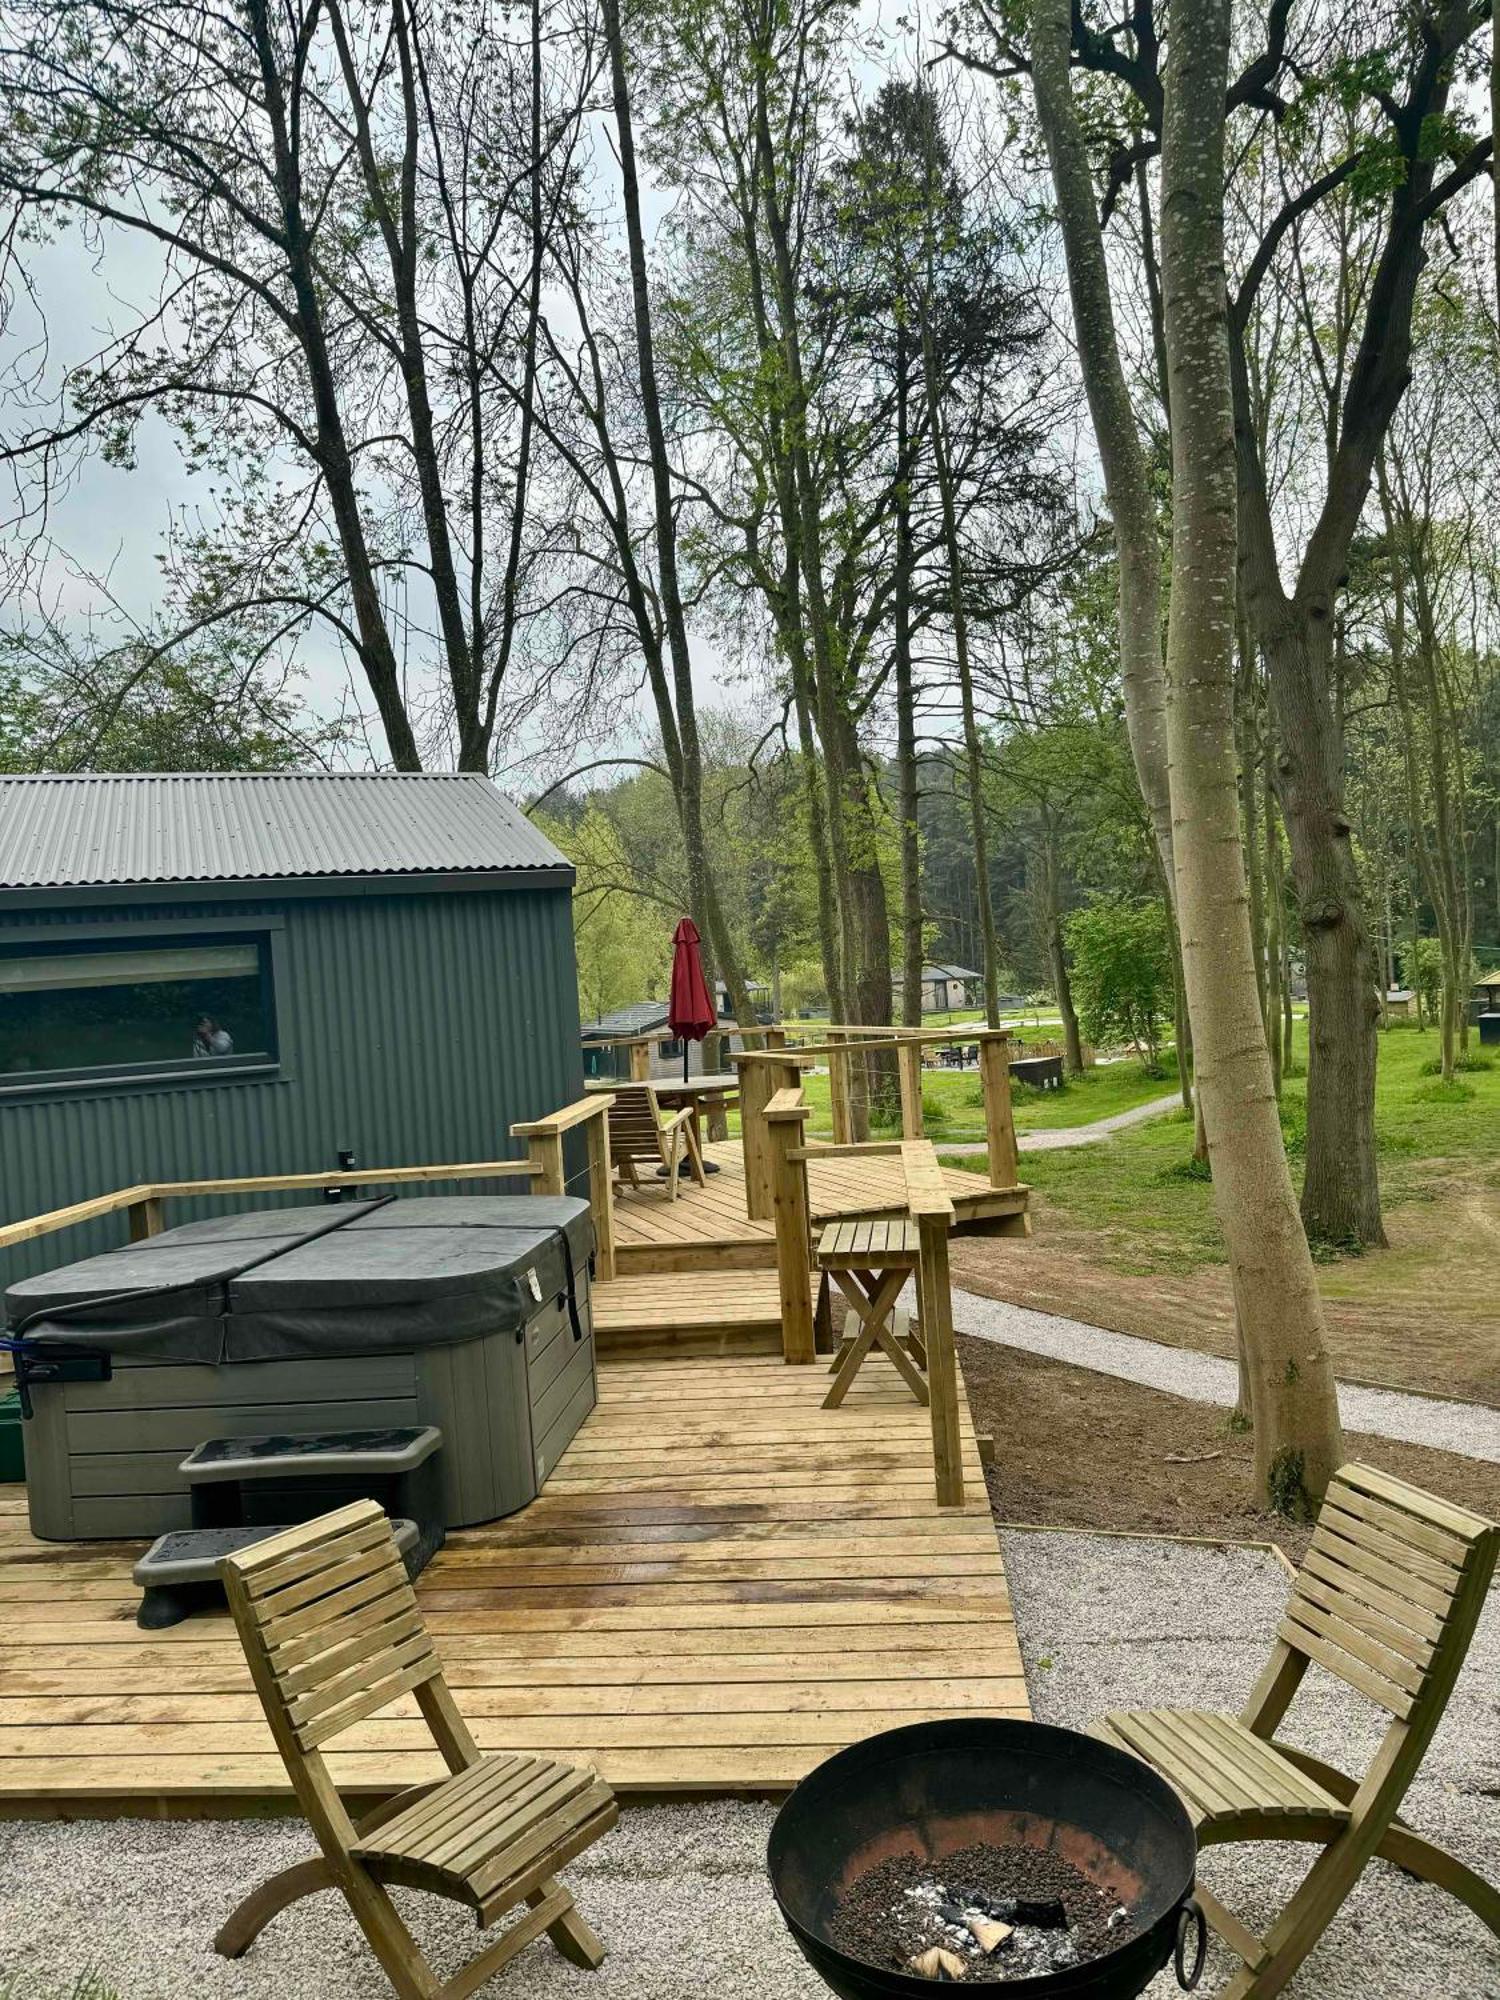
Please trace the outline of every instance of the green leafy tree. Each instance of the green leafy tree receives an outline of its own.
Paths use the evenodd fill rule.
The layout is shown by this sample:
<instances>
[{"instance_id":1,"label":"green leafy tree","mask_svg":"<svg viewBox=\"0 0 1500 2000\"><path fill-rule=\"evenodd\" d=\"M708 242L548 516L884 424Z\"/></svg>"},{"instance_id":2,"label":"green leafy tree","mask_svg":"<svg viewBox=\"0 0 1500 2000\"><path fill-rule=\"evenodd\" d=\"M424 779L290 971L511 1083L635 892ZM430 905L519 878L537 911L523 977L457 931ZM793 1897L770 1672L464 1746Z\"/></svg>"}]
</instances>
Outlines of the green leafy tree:
<instances>
[{"instance_id":1,"label":"green leafy tree","mask_svg":"<svg viewBox=\"0 0 1500 2000\"><path fill-rule=\"evenodd\" d=\"M1170 937L1165 908L1159 900L1134 902L1101 899L1071 913L1064 926L1072 963L1072 991L1084 1031L1092 1042L1126 1039L1151 1069L1159 1067L1163 1022L1171 1016L1173 998Z\"/></svg>"}]
</instances>

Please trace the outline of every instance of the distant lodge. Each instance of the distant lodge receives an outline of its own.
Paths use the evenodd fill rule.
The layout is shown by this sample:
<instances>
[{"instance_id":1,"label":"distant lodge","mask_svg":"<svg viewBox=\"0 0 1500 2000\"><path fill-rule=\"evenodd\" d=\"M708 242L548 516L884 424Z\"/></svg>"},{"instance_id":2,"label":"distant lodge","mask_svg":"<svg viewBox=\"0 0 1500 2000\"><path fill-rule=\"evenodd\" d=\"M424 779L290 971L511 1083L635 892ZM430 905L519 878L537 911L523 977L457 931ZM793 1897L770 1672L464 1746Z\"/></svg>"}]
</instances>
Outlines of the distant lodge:
<instances>
[{"instance_id":1,"label":"distant lodge","mask_svg":"<svg viewBox=\"0 0 1500 2000\"><path fill-rule=\"evenodd\" d=\"M633 1074L632 1048L648 1047L645 1061L634 1057L634 1073L655 1076L681 1075L683 1047L668 1030L668 1002L664 999L644 1001L606 1013L581 1025L584 1071L587 1079L625 1078ZM952 1013L982 1004L982 975L971 969L953 965L926 965L922 977L922 1011L924 1015ZM771 990L765 983L752 980L746 986L759 1023L772 1022ZM718 983L719 1017L729 1026L735 1017L726 986ZM703 1044L692 1044L688 1050L689 1073L698 1073L702 1068ZM742 1046L739 1039L730 1031L721 1043L721 1062ZM1001 994L1002 1011L1020 1010L1025 1003L1021 995ZM898 1004L904 981L898 973L892 982ZM807 1006L798 1011L805 1018L820 1010Z\"/></svg>"}]
</instances>

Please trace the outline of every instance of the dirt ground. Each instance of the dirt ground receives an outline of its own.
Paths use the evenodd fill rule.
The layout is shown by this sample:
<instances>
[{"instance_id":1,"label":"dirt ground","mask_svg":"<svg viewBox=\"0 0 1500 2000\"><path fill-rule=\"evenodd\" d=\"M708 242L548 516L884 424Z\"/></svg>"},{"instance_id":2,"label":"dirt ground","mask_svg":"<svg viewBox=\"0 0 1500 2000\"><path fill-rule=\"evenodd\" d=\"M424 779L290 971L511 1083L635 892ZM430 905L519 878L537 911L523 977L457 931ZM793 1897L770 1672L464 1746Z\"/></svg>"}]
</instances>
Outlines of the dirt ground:
<instances>
[{"instance_id":1,"label":"dirt ground","mask_svg":"<svg viewBox=\"0 0 1500 2000\"><path fill-rule=\"evenodd\" d=\"M962 1335L958 1345L976 1429L994 1436L996 1449L989 1482L993 1512L1000 1523L1275 1541L1295 1560L1306 1543L1307 1529L1249 1506L1251 1440L1228 1432L1223 1410ZM1494 1518L1500 1515L1500 1465L1349 1432L1349 1453Z\"/></svg>"},{"instance_id":2,"label":"dirt ground","mask_svg":"<svg viewBox=\"0 0 1500 2000\"><path fill-rule=\"evenodd\" d=\"M1386 1214L1390 1249L1319 1266L1335 1368L1339 1376L1486 1402L1500 1403L1500 1198L1494 1190L1457 1178L1428 1199L1395 1205ZM1233 1327L1227 1267L1213 1264L1184 1275L1132 1275L1100 1257L1097 1238L1035 1192L1033 1198L1036 1233L1030 1240L972 1237L954 1239L951 1262L956 1283L985 1295L1170 1344L1232 1357Z\"/></svg>"}]
</instances>

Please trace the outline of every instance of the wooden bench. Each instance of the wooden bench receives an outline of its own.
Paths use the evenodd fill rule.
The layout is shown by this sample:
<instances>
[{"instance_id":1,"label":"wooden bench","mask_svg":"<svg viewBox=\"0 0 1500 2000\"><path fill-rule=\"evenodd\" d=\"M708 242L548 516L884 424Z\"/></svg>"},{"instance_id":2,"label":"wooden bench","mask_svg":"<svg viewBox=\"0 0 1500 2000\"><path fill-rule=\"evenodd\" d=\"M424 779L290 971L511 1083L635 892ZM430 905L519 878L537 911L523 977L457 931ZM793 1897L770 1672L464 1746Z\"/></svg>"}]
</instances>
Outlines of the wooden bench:
<instances>
[{"instance_id":1,"label":"wooden bench","mask_svg":"<svg viewBox=\"0 0 1500 2000\"><path fill-rule=\"evenodd\" d=\"M821 1232L816 1251L817 1266L846 1297L857 1324L857 1332L842 1344L833 1363L834 1380L822 1407L838 1409L869 1352L878 1344L923 1406L929 1402L920 1333L909 1325L898 1327L896 1300L920 1261L920 1235L916 1224L905 1217L892 1220L850 1220L830 1224Z\"/></svg>"},{"instance_id":2,"label":"wooden bench","mask_svg":"<svg viewBox=\"0 0 1500 2000\"><path fill-rule=\"evenodd\" d=\"M360 1501L226 1557L220 1570L260 1704L321 1854L282 1871L245 1900L221 1928L214 1945L221 1956L240 1957L274 1915L305 1896L332 1887L343 1894L400 2000L463 2000L544 1932L567 1960L591 1970L605 1951L555 1873L610 1828L619 1816L614 1794L592 1769L526 1755L482 1756L447 1687L384 1513L372 1501ZM446 1779L406 1789L354 1822L334 1785L322 1753L325 1743L412 1694L450 1772ZM387 1892L390 1884L425 1890L472 1907L482 1930L524 1902L530 1910L446 1983L434 1974Z\"/></svg>"}]
</instances>

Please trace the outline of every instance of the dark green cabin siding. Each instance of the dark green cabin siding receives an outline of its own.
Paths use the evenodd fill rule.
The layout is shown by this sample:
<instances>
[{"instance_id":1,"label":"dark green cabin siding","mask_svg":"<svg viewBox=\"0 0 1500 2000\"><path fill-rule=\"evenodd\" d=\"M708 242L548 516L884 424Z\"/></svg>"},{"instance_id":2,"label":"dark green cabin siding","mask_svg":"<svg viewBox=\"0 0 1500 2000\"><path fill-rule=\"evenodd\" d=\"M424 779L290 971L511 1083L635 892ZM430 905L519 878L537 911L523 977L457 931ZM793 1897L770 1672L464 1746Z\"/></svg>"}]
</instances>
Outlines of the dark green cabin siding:
<instances>
[{"instance_id":1,"label":"dark green cabin siding","mask_svg":"<svg viewBox=\"0 0 1500 2000\"><path fill-rule=\"evenodd\" d=\"M222 918L230 926L269 916L279 920L277 986L282 1072L275 1078L69 1088L45 1095L0 1098L0 1220L11 1221L136 1182L324 1170L346 1146L364 1167L516 1157L523 1149L508 1136L511 1122L540 1116L575 1099L583 1088L569 891L555 885L438 893L231 897L17 909L0 914L0 935L42 925L64 931L81 923L134 927L162 920ZM0 1283L91 1253L123 1239L123 1217L40 1240L0 1255ZM173 1203L168 1221L244 1203Z\"/></svg>"}]
</instances>

